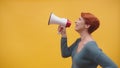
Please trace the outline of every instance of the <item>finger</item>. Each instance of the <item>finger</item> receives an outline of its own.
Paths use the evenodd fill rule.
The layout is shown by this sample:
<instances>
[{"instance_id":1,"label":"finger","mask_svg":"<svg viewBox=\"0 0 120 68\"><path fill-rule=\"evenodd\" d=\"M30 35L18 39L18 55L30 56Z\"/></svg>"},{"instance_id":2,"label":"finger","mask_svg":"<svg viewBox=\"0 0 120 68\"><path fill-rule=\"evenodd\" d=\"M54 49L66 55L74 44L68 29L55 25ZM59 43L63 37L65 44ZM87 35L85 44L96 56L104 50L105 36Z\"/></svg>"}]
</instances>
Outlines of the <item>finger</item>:
<instances>
[{"instance_id":1,"label":"finger","mask_svg":"<svg viewBox=\"0 0 120 68\"><path fill-rule=\"evenodd\" d=\"M60 24L58 27L58 32L60 30L61 26Z\"/></svg>"},{"instance_id":2,"label":"finger","mask_svg":"<svg viewBox=\"0 0 120 68\"><path fill-rule=\"evenodd\" d=\"M59 32L63 31L63 27L60 27Z\"/></svg>"}]
</instances>

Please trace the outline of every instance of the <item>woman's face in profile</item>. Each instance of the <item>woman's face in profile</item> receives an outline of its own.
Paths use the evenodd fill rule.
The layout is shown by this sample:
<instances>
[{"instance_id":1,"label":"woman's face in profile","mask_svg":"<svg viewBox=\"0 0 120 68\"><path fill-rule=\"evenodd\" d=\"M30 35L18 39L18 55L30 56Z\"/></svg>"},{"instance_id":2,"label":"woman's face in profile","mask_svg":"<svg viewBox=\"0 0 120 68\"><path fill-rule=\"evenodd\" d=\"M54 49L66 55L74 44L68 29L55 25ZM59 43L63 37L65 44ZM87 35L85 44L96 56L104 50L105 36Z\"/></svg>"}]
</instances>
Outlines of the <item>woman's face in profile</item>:
<instances>
[{"instance_id":1,"label":"woman's face in profile","mask_svg":"<svg viewBox=\"0 0 120 68\"><path fill-rule=\"evenodd\" d=\"M75 23L75 29L76 31L80 31L84 29L85 27L85 22L83 18L81 17L77 19Z\"/></svg>"}]
</instances>

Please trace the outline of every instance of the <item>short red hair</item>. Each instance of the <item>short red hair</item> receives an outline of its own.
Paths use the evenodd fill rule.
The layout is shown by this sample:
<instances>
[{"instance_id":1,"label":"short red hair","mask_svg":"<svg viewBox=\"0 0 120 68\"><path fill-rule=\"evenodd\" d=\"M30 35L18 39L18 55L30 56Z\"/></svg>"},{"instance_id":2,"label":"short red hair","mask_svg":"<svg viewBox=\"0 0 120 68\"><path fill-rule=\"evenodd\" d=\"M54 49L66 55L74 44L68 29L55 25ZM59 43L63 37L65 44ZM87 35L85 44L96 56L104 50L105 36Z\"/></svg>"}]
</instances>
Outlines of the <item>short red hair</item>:
<instances>
[{"instance_id":1,"label":"short red hair","mask_svg":"<svg viewBox=\"0 0 120 68\"><path fill-rule=\"evenodd\" d=\"M89 13L81 13L81 17L84 19L86 24L90 25L89 29L88 27L88 32L91 34L93 32L99 27L100 23L97 17L96 18L93 14Z\"/></svg>"}]
</instances>

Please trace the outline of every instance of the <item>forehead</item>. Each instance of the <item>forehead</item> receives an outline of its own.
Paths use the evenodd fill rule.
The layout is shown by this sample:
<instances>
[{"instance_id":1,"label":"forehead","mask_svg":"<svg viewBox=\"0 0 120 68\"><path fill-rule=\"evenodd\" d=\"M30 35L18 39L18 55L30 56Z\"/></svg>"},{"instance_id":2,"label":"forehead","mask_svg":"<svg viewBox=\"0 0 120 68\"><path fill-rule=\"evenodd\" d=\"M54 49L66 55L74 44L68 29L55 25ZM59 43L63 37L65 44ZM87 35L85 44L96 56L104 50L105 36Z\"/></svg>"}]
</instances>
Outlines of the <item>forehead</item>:
<instances>
[{"instance_id":1,"label":"forehead","mask_svg":"<svg viewBox=\"0 0 120 68\"><path fill-rule=\"evenodd\" d=\"M83 17L79 17L79 21L80 20L84 21L84 18Z\"/></svg>"}]
</instances>

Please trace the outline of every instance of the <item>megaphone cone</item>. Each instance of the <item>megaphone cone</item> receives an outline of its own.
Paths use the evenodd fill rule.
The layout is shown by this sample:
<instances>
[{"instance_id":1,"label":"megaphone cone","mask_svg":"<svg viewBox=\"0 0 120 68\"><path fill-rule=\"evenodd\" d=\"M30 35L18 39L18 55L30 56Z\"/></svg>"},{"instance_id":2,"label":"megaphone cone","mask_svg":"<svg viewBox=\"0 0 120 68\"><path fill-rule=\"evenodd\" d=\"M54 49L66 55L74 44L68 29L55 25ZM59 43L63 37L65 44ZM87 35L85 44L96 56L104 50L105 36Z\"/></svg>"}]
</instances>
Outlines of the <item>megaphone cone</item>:
<instances>
[{"instance_id":1,"label":"megaphone cone","mask_svg":"<svg viewBox=\"0 0 120 68\"><path fill-rule=\"evenodd\" d=\"M64 18L57 17L54 13L51 13L49 18L48 25L52 24L56 24L65 26L66 27L70 27L71 25L71 23L68 19Z\"/></svg>"}]
</instances>

